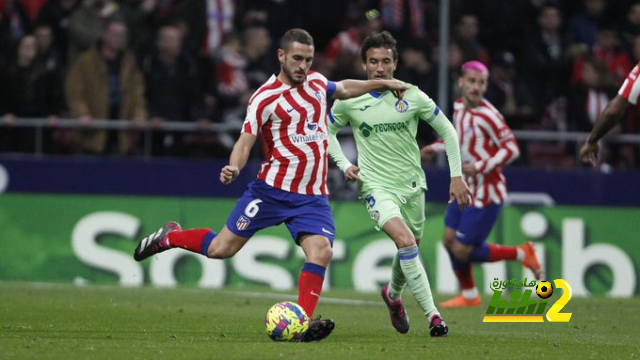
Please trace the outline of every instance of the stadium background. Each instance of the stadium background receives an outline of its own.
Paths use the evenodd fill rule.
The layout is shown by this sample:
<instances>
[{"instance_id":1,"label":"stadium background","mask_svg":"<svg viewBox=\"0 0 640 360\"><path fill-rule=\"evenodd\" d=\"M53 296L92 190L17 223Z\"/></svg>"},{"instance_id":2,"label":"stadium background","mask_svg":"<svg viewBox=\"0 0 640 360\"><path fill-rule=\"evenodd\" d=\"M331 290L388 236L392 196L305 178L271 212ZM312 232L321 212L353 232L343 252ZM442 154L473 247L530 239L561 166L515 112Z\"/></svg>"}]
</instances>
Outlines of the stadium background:
<instances>
[{"instance_id":1,"label":"stadium background","mask_svg":"<svg viewBox=\"0 0 640 360\"><path fill-rule=\"evenodd\" d=\"M357 41L359 32L373 27L391 29L400 41L400 79L413 81L435 99L441 98L445 87L449 104L456 95L454 84L460 62L477 58L489 63L493 76L489 98L503 111L523 150L523 157L505 171L512 197L491 237L494 242L512 244L532 240L541 253L548 279L563 278L573 286L575 295L637 296L640 255L634 246L640 232L640 218L638 114L634 107L625 117L614 141L606 143L602 161L595 170L580 164L575 154L592 122L633 64L640 60L640 7L631 1L451 1L450 38L444 87L438 82L440 9L437 1L150 1L0 1L1 104L0 151L0 281L173 286L190 285L213 288L257 285L282 290L293 289L302 259L282 227L261 232L236 258L227 261L207 260L177 251L138 265L130 256L137 240L171 218L188 227L221 227L236 198L256 173L262 153L258 146L241 178L229 188L218 184L217 175L237 134L248 95L273 69L275 41L287 28L298 26L309 30L317 42L316 68L334 79L364 76L358 69ZM64 87L67 75L83 45L65 21L96 25L99 38L102 23L112 16L123 18L130 29L129 48L135 53L146 84L155 84L153 62L160 50L155 49L156 32L160 26L176 26L183 36L180 55L195 71L185 78L197 90L187 99L180 93L146 97L147 127L132 130L132 150L124 154L113 151L89 153L74 140L75 126ZM327 287L375 291L388 280L393 244L373 227L350 187L335 169L329 174L337 229L335 256ZM456 293L455 282L439 243L447 186L447 171L441 158L425 166L429 184L427 229L420 253L437 292ZM53 105L47 107L27 97L13 104L6 99L43 90L37 81L15 82L16 45L28 34L48 26L53 36L49 49L42 49L31 68L52 76L49 92L58 95ZM488 275L507 278L531 276L516 265L483 269ZM553 25L554 11L560 16L556 37L548 44L539 29ZM125 126L131 119L110 119L93 125L107 129ZM427 145L434 136L425 128L417 141ZM584 74L586 66L597 72L597 81ZM168 109L160 105L175 102L186 106ZM478 285L487 291L489 281L480 280Z\"/></svg>"}]
</instances>

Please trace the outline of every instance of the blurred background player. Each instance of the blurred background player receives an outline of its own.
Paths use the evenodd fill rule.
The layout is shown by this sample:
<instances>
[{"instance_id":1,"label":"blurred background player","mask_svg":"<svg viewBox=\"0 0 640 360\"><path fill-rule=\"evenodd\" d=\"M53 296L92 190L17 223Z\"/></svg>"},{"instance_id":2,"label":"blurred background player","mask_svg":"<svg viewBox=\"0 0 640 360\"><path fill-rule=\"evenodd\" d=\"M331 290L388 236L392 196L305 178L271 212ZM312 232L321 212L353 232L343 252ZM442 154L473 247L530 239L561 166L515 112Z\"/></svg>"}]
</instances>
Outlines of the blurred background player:
<instances>
[{"instance_id":1,"label":"blurred background player","mask_svg":"<svg viewBox=\"0 0 640 360\"><path fill-rule=\"evenodd\" d=\"M636 105L640 94L640 83L637 78L640 74L640 63L639 61L628 75L617 94L607 105L596 121L592 129L586 142L580 150L580 158L585 162L589 162L594 166L596 165L600 148L597 142L604 136L618 123L627 109L631 104Z\"/></svg>"},{"instance_id":2,"label":"blurred background player","mask_svg":"<svg viewBox=\"0 0 640 360\"><path fill-rule=\"evenodd\" d=\"M449 253L454 271L461 285L461 294L448 301L441 303L442 307L449 308L481 305L481 301L473 279L472 262L493 262L503 260L519 260L527 267L532 270L537 279L540 279L541 270L531 242L515 247L487 243L486 240L500 212L503 202L507 196L505 179L500 168L519 157L519 147L510 129L499 111L483 97L487 89L489 72L486 66L478 61L469 61L462 65L458 84L463 97L455 101L453 123L460 140L463 164L462 168L473 194L472 206L461 210L454 204L450 204L445 215L444 245ZM441 151L444 147L440 141L423 148L421 152L424 159L428 159L437 151Z\"/></svg>"},{"instance_id":3,"label":"blurred background player","mask_svg":"<svg viewBox=\"0 0 640 360\"><path fill-rule=\"evenodd\" d=\"M250 99L242 132L231 153L229 164L222 169L219 180L225 185L235 180L246 163L259 131L262 131L267 143L268 153L256 180L249 184L248 189L239 200L220 233L204 228L183 231L177 223L169 222L156 232L143 239L135 250L134 258L139 261L166 250L178 247L216 259L233 257L256 232L264 228L285 223L297 245L303 249L306 259L298 281L299 294L298 301L309 317L313 316L322 288L326 269L331 259L335 228L328 199L326 179L328 133L326 115L326 100L332 97L342 99L358 96L374 90L405 90L407 85L398 81L381 80L371 81L347 80L333 83L320 74L309 70L314 56L314 42L310 34L303 29L293 29L286 32L277 51L280 68L278 75L272 75ZM303 341L317 341L329 336L335 325L331 319L312 319Z\"/></svg>"},{"instance_id":4,"label":"blurred background player","mask_svg":"<svg viewBox=\"0 0 640 360\"><path fill-rule=\"evenodd\" d=\"M330 114L330 130L329 152L348 181L358 181L361 198L377 228L383 230L394 242L398 250L392 262L392 278L388 286L384 287L381 294L390 311L392 323L398 332L405 333L409 330L409 322L400 297L407 283L428 318L431 336L447 336L448 329L434 303L427 275L418 255L418 246L423 234L425 218L424 213L426 184L424 172L421 167L416 135L420 119L428 122L444 140L449 161L451 178L450 191L451 199L456 199L463 207L469 205L471 192L462 177L458 139L455 129L432 100L415 86L411 86L399 99L389 92L370 92L359 97L335 103ZM369 79L392 79L398 63L398 57L395 38L388 32L374 33L365 38L361 50L362 67ZM358 166L352 165L344 155L335 134L345 125L351 125L358 150Z\"/></svg>"}]
</instances>

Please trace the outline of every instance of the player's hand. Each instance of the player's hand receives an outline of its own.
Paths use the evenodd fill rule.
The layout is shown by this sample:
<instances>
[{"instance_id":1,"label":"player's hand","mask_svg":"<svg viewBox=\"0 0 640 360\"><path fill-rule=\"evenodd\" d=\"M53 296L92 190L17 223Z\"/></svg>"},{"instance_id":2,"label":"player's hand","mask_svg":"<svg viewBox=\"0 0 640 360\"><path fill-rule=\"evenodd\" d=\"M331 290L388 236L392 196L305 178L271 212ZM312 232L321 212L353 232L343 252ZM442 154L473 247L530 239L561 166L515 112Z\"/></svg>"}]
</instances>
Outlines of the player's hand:
<instances>
[{"instance_id":1,"label":"player's hand","mask_svg":"<svg viewBox=\"0 0 640 360\"><path fill-rule=\"evenodd\" d=\"M461 210L471 205L472 199L472 194L469 188L464 180L460 177L452 177L450 185L450 198L448 202L450 204L455 200L457 203L460 210Z\"/></svg>"},{"instance_id":2,"label":"player's hand","mask_svg":"<svg viewBox=\"0 0 640 360\"><path fill-rule=\"evenodd\" d=\"M582 161L586 163L590 163L592 166L596 166L599 152L599 146L596 141L596 143L591 143L588 141L581 147L579 155Z\"/></svg>"},{"instance_id":3,"label":"player's hand","mask_svg":"<svg viewBox=\"0 0 640 360\"><path fill-rule=\"evenodd\" d=\"M435 151L431 145L428 145L423 147L420 151L421 160L425 162L431 162L435 156L437 152Z\"/></svg>"},{"instance_id":4,"label":"player's hand","mask_svg":"<svg viewBox=\"0 0 640 360\"><path fill-rule=\"evenodd\" d=\"M346 169L344 174L345 178L348 182L352 182L361 181L360 177L358 175L360 168L357 166L353 165Z\"/></svg>"},{"instance_id":5,"label":"player's hand","mask_svg":"<svg viewBox=\"0 0 640 360\"><path fill-rule=\"evenodd\" d=\"M403 82L395 79L390 79L392 80L384 80L385 82L384 84L386 89L392 91L392 92L397 99L402 100L405 91L409 89L409 84Z\"/></svg>"},{"instance_id":6,"label":"player's hand","mask_svg":"<svg viewBox=\"0 0 640 360\"><path fill-rule=\"evenodd\" d=\"M227 185L234 181L238 176L239 174L239 170L237 166L227 165L222 168L220 175L220 181L225 185Z\"/></svg>"},{"instance_id":7,"label":"player's hand","mask_svg":"<svg viewBox=\"0 0 640 360\"><path fill-rule=\"evenodd\" d=\"M478 169L476 167L475 163L470 162L468 163L463 164L462 169L463 173L468 176L474 176L479 173Z\"/></svg>"}]
</instances>

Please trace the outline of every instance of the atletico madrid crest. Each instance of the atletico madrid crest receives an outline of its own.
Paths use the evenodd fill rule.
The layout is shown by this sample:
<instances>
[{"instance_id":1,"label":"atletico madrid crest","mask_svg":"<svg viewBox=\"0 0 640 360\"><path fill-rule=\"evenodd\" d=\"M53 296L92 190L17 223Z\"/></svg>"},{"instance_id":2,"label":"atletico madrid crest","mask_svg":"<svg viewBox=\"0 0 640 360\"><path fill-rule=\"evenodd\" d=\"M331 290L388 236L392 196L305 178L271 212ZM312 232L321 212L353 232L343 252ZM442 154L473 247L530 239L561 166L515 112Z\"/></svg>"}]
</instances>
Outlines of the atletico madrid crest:
<instances>
[{"instance_id":1,"label":"atletico madrid crest","mask_svg":"<svg viewBox=\"0 0 640 360\"><path fill-rule=\"evenodd\" d=\"M238 230L244 230L249 226L250 222L251 222L249 218L244 215L241 215L236 222L236 226Z\"/></svg>"}]
</instances>

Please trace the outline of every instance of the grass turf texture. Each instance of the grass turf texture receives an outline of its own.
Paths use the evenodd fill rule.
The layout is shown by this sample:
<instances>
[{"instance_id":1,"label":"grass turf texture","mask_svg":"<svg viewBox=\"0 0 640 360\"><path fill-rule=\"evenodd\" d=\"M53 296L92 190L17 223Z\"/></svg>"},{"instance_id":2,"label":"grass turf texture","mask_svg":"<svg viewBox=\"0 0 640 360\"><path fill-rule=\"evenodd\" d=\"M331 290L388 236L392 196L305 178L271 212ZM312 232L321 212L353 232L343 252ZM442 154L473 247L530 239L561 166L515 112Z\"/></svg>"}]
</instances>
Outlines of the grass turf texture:
<instances>
[{"instance_id":1,"label":"grass turf texture","mask_svg":"<svg viewBox=\"0 0 640 360\"><path fill-rule=\"evenodd\" d=\"M0 282L0 359L294 359L298 358L345 359L404 359L513 358L537 359L552 358L594 359L599 358L640 358L640 326L637 322L640 299L573 298L562 311L574 313L569 323L481 323L490 298L484 296L482 308L441 310L451 329L449 338L430 338L427 324L411 294L407 291L404 296L411 322L411 329L407 335L397 334L390 324L387 310L378 294L363 294L341 290L326 292L316 312L336 320L336 329L330 337L320 343L274 343L266 336L263 323L264 316L269 307L280 300L296 300L292 293L274 294L261 288L212 290L189 288L167 289L100 286L83 286ZM339 304L332 302L332 298L364 300L357 304ZM442 296L435 296L438 302L447 299ZM554 293L548 307L557 299Z\"/></svg>"}]
</instances>

